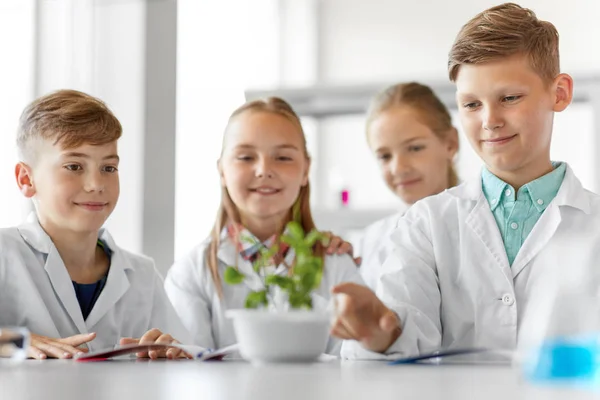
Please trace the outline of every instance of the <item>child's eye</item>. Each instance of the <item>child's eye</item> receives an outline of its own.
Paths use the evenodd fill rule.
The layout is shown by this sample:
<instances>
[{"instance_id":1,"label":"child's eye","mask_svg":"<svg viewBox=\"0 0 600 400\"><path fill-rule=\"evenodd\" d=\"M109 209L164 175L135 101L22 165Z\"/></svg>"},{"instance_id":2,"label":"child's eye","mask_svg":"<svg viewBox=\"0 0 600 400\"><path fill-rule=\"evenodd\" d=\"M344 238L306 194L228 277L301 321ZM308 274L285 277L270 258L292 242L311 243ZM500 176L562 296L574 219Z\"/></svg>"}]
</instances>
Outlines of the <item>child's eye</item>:
<instances>
[{"instance_id":1,"label":"child's eye","mask_svg":"<svg viewBox=\"0 0 600 400\"><path fill-rule=\"evenodd\" d=\"M382 162L385 162L390 160L391 156L390 154L380 154L376 157Z\"/></svg>"},{"instance_id":2,"label":"child's eye","mask_svg":"<svg viewBox=\"0 0 600 400\"><path fill-rule=\"evenodd\" d=\"M68 170L74 172L83 170L82 169L82 167L80 165L76 164L69 164L64 166L64 168Z\"/></svg>"},{"instance_id":3,"label":"child's eye","mask_svg":"<svg viewBox=\"0 0 600 400\"><path fill-rule=\"evenodd\" d=\"M507 96L503 98L503 101L508 102L513 102L518 100L523 96L516 95L514 96Z\"/></svg>"},{"instance_id":4,"label":"child's eye","mask_svg":"<svg viewBox=\"0 0 600 400\"><path fill-rule=\"evenodd\" d=\"M280 161L292 161L292 158L287 156L279 156L277 159Z\"/></svg>"},{"instance_id":5,"label":"child's eye","mask_svg":"<svg viewBox=\"0 0 600 400\"><path fill-rule=\"evenodd\" d=\"M104 172L113 173L117 172L118 170L118 168L114 166L105 166L103 169Z\"/></svg>"},{"instance_id":6,"label":"child's eye","mask_svg":"<svg viewBox=\"0 0 600 400\"><path fill-rule=\"evenodd\" d=\"M467 103L463 104L463 107L471 110L476 108L480 105L479 102L469 102L471 103Z\"/></svg>"},{"instance_id":7,"label":"child's eye","mask_svg":"<svg viewBox=\"0 0 600 400\"><path fill-rule=\"evenodd\" d=\"M409 152L418 152L426 148L425 147L424 145L411 145L413 146L409 146L408 149Z\"/></svg>"},{"instance_id":8,"label":"child's eye","mask_svg":"<svg viewBox=\"0 0 600 400\"><path fill-rule=\"evenodd\" d=\"M251 161L252 159L252 157L251 156L243 155L241 156L239 156L235 159L242 161Z\"/></svg>"}]
</instances>

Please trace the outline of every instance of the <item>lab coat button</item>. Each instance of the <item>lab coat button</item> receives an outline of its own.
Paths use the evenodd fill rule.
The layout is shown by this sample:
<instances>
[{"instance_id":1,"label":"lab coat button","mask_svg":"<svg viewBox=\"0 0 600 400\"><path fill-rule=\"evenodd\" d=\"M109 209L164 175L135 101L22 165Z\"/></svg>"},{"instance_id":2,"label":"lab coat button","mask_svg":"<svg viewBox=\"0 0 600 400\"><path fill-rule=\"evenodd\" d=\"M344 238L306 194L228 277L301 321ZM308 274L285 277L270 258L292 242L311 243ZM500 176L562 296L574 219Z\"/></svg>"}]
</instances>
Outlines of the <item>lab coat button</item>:
<instances>
[{"instance_id":1,"label":"lab coat button","mask_svg":"<svg viewBox=\"0 0 600 400\"><path fill-rule=\"evenodd\" d=\"M509 294L506 294L502 296L502 301L504 305L508 306L512 306L514 303L515 302L514 297Z\"/></svg>"}]
</instances>

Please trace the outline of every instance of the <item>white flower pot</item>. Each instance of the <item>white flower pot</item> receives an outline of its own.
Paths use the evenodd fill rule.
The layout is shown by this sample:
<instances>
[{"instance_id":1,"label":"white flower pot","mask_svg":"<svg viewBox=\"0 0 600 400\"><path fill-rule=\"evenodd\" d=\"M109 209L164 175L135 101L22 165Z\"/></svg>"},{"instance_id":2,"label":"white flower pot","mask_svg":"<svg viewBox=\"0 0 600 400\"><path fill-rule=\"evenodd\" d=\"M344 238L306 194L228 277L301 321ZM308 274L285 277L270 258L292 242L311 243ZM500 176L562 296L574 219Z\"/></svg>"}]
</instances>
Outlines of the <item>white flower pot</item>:
<instances>
[{"instance_id":1,"label":"white flower pot","mask_svg":"<svg viewBox=\"0 0 600 400\"><path fill-rule=\"evenodd\" d=\"M313 362L325 351L329 336L330 318L328 314L323 311L293 310L283 312L249 309L228 310L226 316L232 319L241 354L244 359L254 363L295 362Z\"/></svg>"}]
</instances>

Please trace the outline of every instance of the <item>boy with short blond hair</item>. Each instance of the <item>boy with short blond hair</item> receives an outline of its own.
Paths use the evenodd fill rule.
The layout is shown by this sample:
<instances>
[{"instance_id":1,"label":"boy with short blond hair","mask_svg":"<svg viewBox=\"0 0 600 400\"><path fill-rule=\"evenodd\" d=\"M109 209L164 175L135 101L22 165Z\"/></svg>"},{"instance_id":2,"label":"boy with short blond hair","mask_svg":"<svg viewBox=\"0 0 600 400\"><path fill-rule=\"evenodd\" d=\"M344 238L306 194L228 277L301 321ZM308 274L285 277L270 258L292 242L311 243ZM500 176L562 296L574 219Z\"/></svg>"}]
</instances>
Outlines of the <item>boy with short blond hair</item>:
<instances>
[{"instance_id":1,"label":"boy with short blond hair","mask_svg":"<svg viewBox=\"0 0 600 400\"><path fill-rule=\"evenodd\" d=\"M25 326L33 333L28 356L35 358L70 358L82 352L137 342L146 343L173 343L177 339L188 342L189 336L166 296L162 280L151 259L128 252L118 247L103 225L115 208L119 195L119 188L117 140L121 137L122 129L120 122L103 102L84 93L72 90L60 90L35 100L24 110L20 122L17 141L20 159L14 170L18 186L24 196L33 200L36 211L24 225L0 230L0 326ZM152 351L141 356L174 358L182 355L179 350L172 348L165 352Z\"/></svg>"},{"instance_id":2,"label":"boy with short blond hair","mask_svg":"<svg viewBox=\"0 0 600 400\"><path fill-rule=\"evenodd\" d=\"M502 349L515 349L524 313L533 296L533 290L549 272L549 263L571 267L569 263L575 255L586 279L586 288L598 288L600 278L594 273L600 241L600 197L585 190L567 163L550 161L550 148L554 114L567 108L572 98L573 80L559 71L558 33L551 23L539 20L533 11L508 3L483 11L462 27L450 52L448 65L450 79L456 83L459 114L467 138L486 166L478 178L415 204L400 221L391 239L396 249L384 264L377 290L379 298L367 290L350 284L337 286L333 291L343 294L337 319L332 329L337 336L351 340L344 343L342 355L349 358L372 358L410 356L442 348L480 347ZM577 249L573 254L563 249Z\"/></svg>"}]
</instances>

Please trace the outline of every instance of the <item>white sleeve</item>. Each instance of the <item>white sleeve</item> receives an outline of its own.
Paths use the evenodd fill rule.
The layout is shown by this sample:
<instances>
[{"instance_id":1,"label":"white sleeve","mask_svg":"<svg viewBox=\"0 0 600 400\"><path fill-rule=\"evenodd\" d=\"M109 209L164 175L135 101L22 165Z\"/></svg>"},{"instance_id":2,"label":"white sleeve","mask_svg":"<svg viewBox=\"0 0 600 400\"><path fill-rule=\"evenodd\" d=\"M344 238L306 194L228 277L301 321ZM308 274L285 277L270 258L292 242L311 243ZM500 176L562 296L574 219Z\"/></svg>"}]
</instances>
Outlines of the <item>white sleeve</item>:
<instances>
[{"instance_id":1,"label":"white sleeve","mask_svg":"<svg viewBox=\"0 0 600 400\"><path fill-rule=\"evenodd\" d=\"M157 328L164 333L168 333L174 338L183 344L191 344L191 335L185 327L177 314L165 292L163 280L158 271L155 268L154 291L152 313L150 320L150 325L147 329Z\"/></svg>"},{"instance_id":2,"label":"white sleeve","mask_svg":"<svg viewBox=\"0 0 600 400\"><path fill-rule=\"evenodd\" d=\"M327 264L326 268L330 268L334 269L335 278L332 279L332 286L347 282L356 283L362 285L366 285L353 259L347 254L342 255L333 255L327 257Z\"/></svg>"},{"instance_id":3,"label":"white sleeve","mask_svg":"<svg viewBox=\"0 0 600 400\"><path fill-rule=\"evenodd\" d=\"M204 264L197 265L193 257L189 256L184 259L175 263L170 269L165 280L165 290L177 313L185 326L192 336L192 344L208 348L216 348L215 342L212 331L212 327L209 295L206 291L206 286L202 280L200 275L201 269L205 268Z\"/></svg>"},{"instance_id":4,"label":"white sleeve","mask_svg":"<svg viewBox=\"0 0 600 400\"><path fill-rule=\"evenodd\" d=\"M393 215L381 221L376 222L367 228L364 233L362 242L363 246L369 244L368 248L364 246L361 254L362 258L362 263L360 267L360 271L363 278L368 287L375 291L381 274L384 262L392 252L394 247L390 237L396 226L401 215Z\"/></svg>"},{"instance_id":5,"label":"white sleeve","mask_svg":"<svg viewBox=\"0 0 600 400\"><path fill-rule=\"evenodd\" d=\"M370 236L373 230L368 227L364 230L357 253L362 259L361 265L359 267L359 271L362 278L366 285L373 289L374 289L374 284L376 283L373 272L377 269L377 262L378 261L374 260L373 253L377 252L370 249L367 245L370 241Z\"/></svg>"},{"instance_id":6,"label":"white sleeve","mask_svg":"<svg viewBox=\"0 0 600 400\"><path fill-rule=\"evenodd\" d=\"M364 349L360 344L354 341L346 341L342 348L342 357L352 359L390 359L415 355L439 349L441 342L441 334L442 330L440 316L441 298L433 248L429 233L428 219L417 214L418 210L413 207L406 217L400 220L397 228L391 236L395 248L385 262L377 287L377 296L399 316L402 326L402 334L384 354L372 352Z\"/></svg>"},{"instance_id":7,"label":"white sleeve","mask_svg":"<svg viewBox=\"0 0 600 400\"><path fill-rule=\"evenodd\" d=\"M373 290L376 290L383 271L383 267L385 262L393 252L393 245L389 236L389 235L381 237L377 248L372 251L369 256L364 257L360 268L361 274L367 286Z\"/></svg>"}]
</instances>

